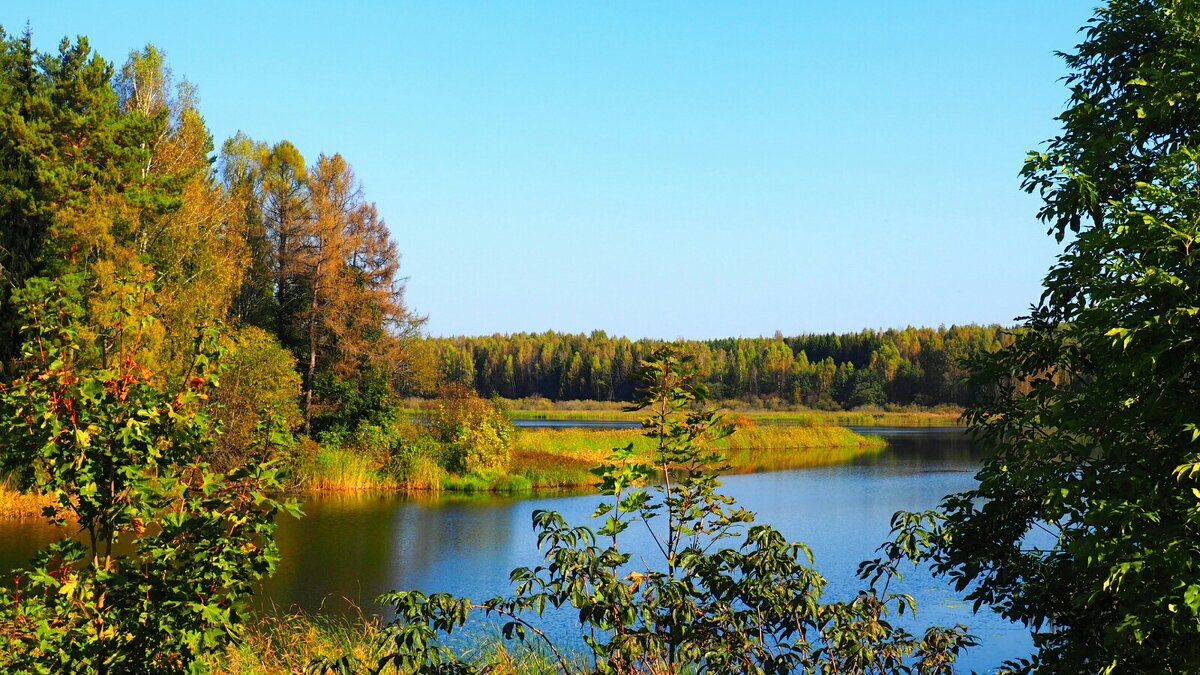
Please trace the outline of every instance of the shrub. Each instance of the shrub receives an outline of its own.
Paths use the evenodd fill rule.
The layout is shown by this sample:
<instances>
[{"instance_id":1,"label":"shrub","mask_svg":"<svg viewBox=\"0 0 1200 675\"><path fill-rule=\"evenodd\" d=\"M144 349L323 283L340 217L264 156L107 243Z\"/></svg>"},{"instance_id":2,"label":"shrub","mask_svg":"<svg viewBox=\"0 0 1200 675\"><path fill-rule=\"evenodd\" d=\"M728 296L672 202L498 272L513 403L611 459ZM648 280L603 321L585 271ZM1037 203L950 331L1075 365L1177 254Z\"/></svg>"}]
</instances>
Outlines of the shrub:
<instances>
[{"instance_id":1,"label":"shrub","mask_svg":"<svg viewBox=\"0 0 1200 675\"><path fill-rule=\"evenodd\" d=\"M264 436L255 427L264 424L279 424L279 430L290 433L300 425L302 418L298 404L301 388L300 378L295 369L295 358L268 333L256 327L246 326L233 333L223 360L224 368L221 374L220 385L213 393L213 416L221 425L223 433L217 437L213 447L212 462L215 467L224 469L240 463L257 449L254 444Z\"/></svg>"},{"instance_id":2,"label":"shrub","mask_svg":"<svg viewBox=\"0 0 1200 675\"><path fill-rule=\"evenodd\" d=\"M420 433L411 438L401 437L388 456L384 466L384 471L398 482L414 489L439 489L446 472L442 467L442 446L427 433Z\"/></svg>"},{"instance_id":3,"label":"shrub","mask_svg":"<svg viewBox=\"0 0 1200 675\"><path fill-rule=\"evenodd\" d=\"M446 470L459 475L475 471L502 468L507 466L515 435L515 430L502 408L478 396L473 390L459 383L450 383L440 387L438 397L422 406L428 418L430 436L444 444L443 465Z\"/></svg>"},{"instance_id":4,"label":"shrub","mask_svg":"<svg viewBox=\"0 0 1200 675\"><path fill-rule=\"evenodd\" d=\"M203 402L218 380L215 330L199 337L187 380L174 391L155 381L141 362L146 353L142 340L154 318L137 312L151 293L147 284L127 281L116 285L101 314L100 346L81 336L94 334L85 323L77 276L56 281L32 278L13 297L25 324L19 375L0 389L0 445L4 446L3 469L12 472L23 489L36 488L54 499L46 514L53 522L75 521L85 537L62 539L38 554L30 568L18 572L12 585L0 591L0 672L122 672L173 673L190 671L201 655L225 647L242 619L241 606L259 580L271 573L279 556L271 536L277 511L297 512L295 505L273 499L280 486L280 471L270 458L243 464L222 475L199 460L211 450L214 428ZM260 446L270 451L271 438Z\"/></svg>"}]
</instances>

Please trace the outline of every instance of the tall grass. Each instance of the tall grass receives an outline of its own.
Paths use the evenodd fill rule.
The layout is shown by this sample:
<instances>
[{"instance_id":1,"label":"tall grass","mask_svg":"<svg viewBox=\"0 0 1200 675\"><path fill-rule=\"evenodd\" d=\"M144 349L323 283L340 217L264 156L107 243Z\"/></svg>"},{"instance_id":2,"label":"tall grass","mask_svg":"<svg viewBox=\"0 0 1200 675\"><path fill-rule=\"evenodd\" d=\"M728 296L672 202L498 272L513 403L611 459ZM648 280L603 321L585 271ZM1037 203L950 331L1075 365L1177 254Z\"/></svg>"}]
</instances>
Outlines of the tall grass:
<instances>
[{"instance_id":1,"label":"tall grass","mask_svg":"<svg viewBox=\"0 0 1200 675\"><path fill-rule=\"evenodd\" d=\"M380 624L377 619L367 617L358 609L356 616L347 617L322 613L311 614L299 612L285 613L273 612L254 618L245 625L241 639L222 654L209 657L208 671L214 675L277 675L308 672L308 665L315 660L335 659L348 655L364 663L374 664L383 653L384 646Z\"/></svg>"},{"instance_id":2,"label":"tall grass","mask_svg":"<svg viewBox=\"0 0 1200 675\"><path fill-rule=\"evenodd\" d=\"M208 672L214 675L279 675L308 672L309 664L316 660L334 660L346 655L364 665L374 666L389 647L379 618L367 616L355 606L350 616L297 612L282 613L275 611L253 619L245 626L241 640L223 653L208 657ZM557 663L536 644L511 644L495 636L484 635L474 642L475 646L461 655L470 662L495 675L548 675L558 672ZM576 655L568 655L570 659L583 660Z\"/></svg>"},{"instance_id":3,"label":"tall grass","mask_svg":"<svg viewBox=\"0 0 1200 675\"><path fill-rule=\"evenodd\" d=\"M419 454L413 458L404 479L403 484L406 489L414 490L441 491L447 479L448 474L435 457L425 454Z\"/></svg>"},{"instance_id":4,"label":"tall grass","mask_svg":"<svg viewBox=\"0 0 1200 675\"><path fill-rule=\"evenodd\" d=\"M17 489L15 482L6 476L0 482L0 520L16 520L36 518L41 516L43 508L52 504L52 500L49 496L33 492L22 492Z\"/></svg>"},{"instance_id":5,"label":"tall grass","mask_svg":"<svg viewBox=\"0 0 1200 675\"><path fill-rule=\"evenodd\" d=\"M518 438L509 473L525 476L533 487L580 487L593 485L597 480L590 469L606 461L612 449L632 443L635 453L644 458L651 458L656 448L654 440L643 435L640 429L547 429L524 429ZM716 448L725 453L734 472L777 470L841 463L865 453L879 451L887 444L881 437L856 434L845 428L815 425L746 427L717 443Z\"/></svg>"},{"instance_id":6,"label":"tall grass","mask_svg":"<svg viewBox=\"0 0 1200 675\"><path fill-rule=\"evenodd\" d=\"M372 459L354 450L340 447L320 446L314 454L300 469L303 486L308 489L333 491L344 490L388 489L397 487L396 482L377 467Z\"/></svg>"}]
</instances>

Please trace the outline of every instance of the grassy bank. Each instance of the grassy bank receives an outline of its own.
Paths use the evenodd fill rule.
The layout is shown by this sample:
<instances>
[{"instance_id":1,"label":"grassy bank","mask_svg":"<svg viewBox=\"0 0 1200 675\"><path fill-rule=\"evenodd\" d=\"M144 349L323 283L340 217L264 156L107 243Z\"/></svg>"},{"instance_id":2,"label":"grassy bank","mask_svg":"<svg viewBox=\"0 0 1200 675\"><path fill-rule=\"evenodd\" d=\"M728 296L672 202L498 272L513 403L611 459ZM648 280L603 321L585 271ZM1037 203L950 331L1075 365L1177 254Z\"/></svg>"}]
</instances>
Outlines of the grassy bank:
<instances>
[{"instance_id":1,"label":"grassy bank","mask_svg":"<svg viewBox=\"0 0 1200 675\"><path fill-rule=\"evenodd\" d=\"M584 428L527 428L519 431L507 467L455 475L447 472L436 460L436 448L422 447L418 453L411 453L399 469L385 461L375 461L349 448L319 448L300 470L300 489L321 491L391 489L522 494L537 490L590 488L597 480L590 470L606 461L613 448L633 443L635 452L644 459L652 458L655 444L638 429ZM718 443L717 448L728 456L734 474L842 463L862 454L881 450L886 444L880 437L860 435L845 428L811 424L744 428Z\"/></svg>"},{"instance_id":2,"label":"grassy bank","mask_svg":"<svg viewBox=\"0 0 1200 675\"><path fill-rule=\"evenodd\" d=\"M526 478L533 487L583 487L592 485L596 479L589 470L607 460L612 448L632 443L636 454L647 460L654 454L654 441L642 435L641 429L570 429L536 428L523 430L518 438L510 472ZM823 426L781 426L742 429L718 443L717 448L727 455L733 472L738 473L806 467L843 462L862 454L881 450L886 445L882 438L856 434L844 428Z\"/></svg>"},{"instance_id":3,"label":"grassy bank","mask_svg":"<svg viewBox=\"0 0 1200 675\"><path fill-rule=\"evenodd\" d=\"M385 650L385 635L378 618L366 617L360 612L346 617L321 613L282 613L276 612L254 618L245 626L241 641L223 653L207 658L207 672L213 675L287 675L308 672L309 664L318 659L327 660L349 655L361 663L374 665ZM498 635L492 639L481 640L472 651L464 655L468 660L496 675L549 675L557 671L552 660L537 650L504 641Z\"/></svg>"}]
</instances>

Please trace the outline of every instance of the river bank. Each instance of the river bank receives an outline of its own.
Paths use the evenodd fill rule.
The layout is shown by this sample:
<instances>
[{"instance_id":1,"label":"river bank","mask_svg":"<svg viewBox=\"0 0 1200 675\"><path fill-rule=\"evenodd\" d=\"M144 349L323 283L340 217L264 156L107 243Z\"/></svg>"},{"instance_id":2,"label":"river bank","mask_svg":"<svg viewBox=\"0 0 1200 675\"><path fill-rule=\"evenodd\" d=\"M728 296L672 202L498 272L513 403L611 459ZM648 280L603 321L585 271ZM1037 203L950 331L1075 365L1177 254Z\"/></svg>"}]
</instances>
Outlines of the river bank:
<instances>
[{"instance_id":1,"label":"river bank","mask_svg":"<svg viewBox=\"0 0 1200 675\"><path fill-rule=\"evenodd\" d=\"M363 491L408 491L486 493L520 495L559 490L590 490L598 480L591 470L606 461L613 449L632 443L637 457L642 461L651 461L655 445L636 428L583 427L521 427L517 433L509 461L505 468L454 474L446 471L431 453L415 453L401 472L390 458L374 456L346 447L312 445L310 454L298 464L293 490L297 493ZM859 434L843 427L814 424L757 426L741 417L739 431L717 443L716 448L726 455L730 468L727 473L750 473L829 465L849 461L860 455L881 451L887 444L880 436ZM50 503L48 497L20 493L7 480L0 483L0 519L21 520L41 518L42 508Z\"/></svg>"},{"instance_id":2,"label":"river bank","mask_svg":"<svg viewBox=\"0 0 1200 675\"><path fill-rule=\"evenodd\" d=\"M367 666L373 666L388 649L387 637L377 616L366 616L359 607L351 607L349 613L310 613L301 611L283 612L277 611L251 617L239 641L224 652L207 658L207 672L213 675L285 675L309 671L315 660L337 660L347 656ZM553 659L537 650L536 644L510 644L498 636L482 639L460 656L496 675L548 675L559 672Z\"/></svg>"},{"instance_id":3,"label":"river bank","mask_svg":"<svg viewBox=\"0 0 1200 675\"><path fill-rule=\"evenodd\" d=\"M411 457L403 468L398 470L345 448L321 448L304 468L299 488L304 491L407 490L411 491L486 492L522 494L548 490L590 489L598 480L591 470L607 461L613 449L631 444L640 461L651 461L655 445L636 428L582 427L520 427L506 467L461 474L448 473L429 452ZM887 444L880 436L859 434L843 427L818 425L757 427L743 423L746 427L717 442L715 449L726 454L731 474L799 468L841 463L863 454L882 450Z\"/></svg>"}]
</instances>

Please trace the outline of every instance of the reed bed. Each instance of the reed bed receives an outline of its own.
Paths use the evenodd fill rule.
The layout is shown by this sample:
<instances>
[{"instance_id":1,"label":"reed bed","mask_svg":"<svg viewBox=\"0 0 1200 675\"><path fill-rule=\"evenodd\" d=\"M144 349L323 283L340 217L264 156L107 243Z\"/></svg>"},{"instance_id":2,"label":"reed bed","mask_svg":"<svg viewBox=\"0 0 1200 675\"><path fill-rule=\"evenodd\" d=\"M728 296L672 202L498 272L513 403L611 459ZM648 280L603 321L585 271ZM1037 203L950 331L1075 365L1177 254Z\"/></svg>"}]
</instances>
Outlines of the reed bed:
<instances>
[{"instance_id":1,"label":"reed bed","mask_svg":"<svg viewBox=\"0 0 1200 675\"><path fill-rule=\"evenodd\" d=\"M49 496L33 492L21 492L10 478L6 477L0 481L0 520L19 520L37 518L43 513L43 508L52 504L52 500Z\"/></svg>"},{"instance_id":2,"label":"reed bed","mask_svg":"<svg viewBox=\"0 0 1200 675\"><path fill-rule=\"evenodd\" d=\"M646 437L640 429L546 429L524 429L518 439L509 473L526 476L533 487L584 487L593 485L597 480L591 469L607 460L613 448L633 443L634 453L643 458L651 458L656 448L654 439ZM882 438L857 434L845 428L809 425L745 428L716 444L716 449L726 453L732 472L739 473L807 467L841 463L863 454L881 450L887 444Z\"/></svg>"},{"instance_id":3,"label":"reed bed","mask_svg":"<svg viewBox=\"0 0 1200 675\"><path fill-rule=\"evenodd\" d=\"M323 491L338 491L392 489L398 487L395 481L379 468L376 462L369 457L352 449L336 447L320 447L311 458L300 469L301 484L305 489Z\"/></svg>"}]
</instances>

